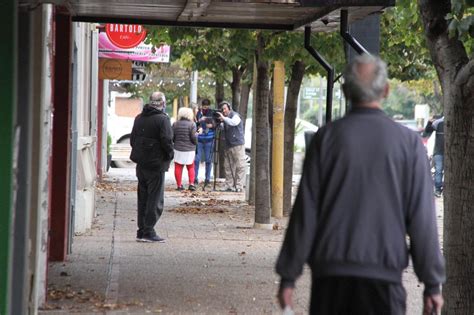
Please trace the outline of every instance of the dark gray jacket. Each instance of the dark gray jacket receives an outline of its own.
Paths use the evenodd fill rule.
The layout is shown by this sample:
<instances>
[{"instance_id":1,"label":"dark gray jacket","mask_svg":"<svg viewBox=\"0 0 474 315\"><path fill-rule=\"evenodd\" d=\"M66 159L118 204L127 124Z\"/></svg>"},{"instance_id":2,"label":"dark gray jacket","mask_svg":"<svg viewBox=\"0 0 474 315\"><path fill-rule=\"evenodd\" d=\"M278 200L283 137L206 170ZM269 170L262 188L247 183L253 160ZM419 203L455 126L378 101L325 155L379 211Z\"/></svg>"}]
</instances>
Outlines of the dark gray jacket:
<instances>
[{"instance_id":1,"label":"dark gray jacket","mask_svg":"<svg viewBox=\"0 0 474 315\"><path fill-rule=\"evenodd\" d=\"M339 276L352 276L383 280L400 283L403 270L408 266L408 255L411 254L417 276L425 285L425 294L432 294L439 291L439 285L445 281L444 261L439 246L432 184L426 152L420 137L416 133L393 121L380 110L355 108L346 117L321 128L314 137L307 152L301 181L280 255L275 269L282 278L282 286L292 286L296 278L301 274L304 263L309 263L314 277ZM407 234L410 238L410 248L406 241Z\"/></svg>"},{"instance_id":2,"label":"dark gray jacket","mask_svg":"<svg viewBox=\"0 0 474 315\"><path fill-rule=\"evenodd\" d=\"M177 121L173 124L174 146L175 150L184 152L195 151L197 142L196 131L196 124L188 120L182 119Z\"/></svg>"}]
</instances>

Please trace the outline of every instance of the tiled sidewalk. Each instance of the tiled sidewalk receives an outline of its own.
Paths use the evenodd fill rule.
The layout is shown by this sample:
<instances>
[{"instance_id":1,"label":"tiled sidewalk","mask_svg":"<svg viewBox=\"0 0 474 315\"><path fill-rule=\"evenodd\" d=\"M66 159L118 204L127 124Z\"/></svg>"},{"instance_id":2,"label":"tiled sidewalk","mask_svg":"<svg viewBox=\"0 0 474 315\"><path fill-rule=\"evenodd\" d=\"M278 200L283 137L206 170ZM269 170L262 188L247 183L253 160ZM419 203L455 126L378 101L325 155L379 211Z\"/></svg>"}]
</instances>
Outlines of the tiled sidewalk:
<instances>
[{"instance_id":1,"label":"tiled sidewalk","mask_svg":"<svg viewBox=\"0 0 474 315\"><path fill-rule=\"evenodd\" d=\"M274 264L280 248L287 220L272 220L280 228L273 230L257 230L252 228L254 209L245 203L243 194L216 192L179 192L174 190L174 180L168 179L165 194L165 211L157 226L158 233L168 241L164 244L137 243L135 239L136 223L136 184L133 170L115 170L97 190L97 216L92 230L84 235L74 237L73 252L67 262L49 264L49 299L45 309L39 314L155 314L280 314L275 296L279 280L274 271ZM411 268L403 274L408 297L408 314L421 314L421 300L422 286L419 286ZM295 311L299 314L307 314L310 279L310 270L306 269L297 284ZM443 206L439 198L436 206Z\"/></svg>"}]
</instances>

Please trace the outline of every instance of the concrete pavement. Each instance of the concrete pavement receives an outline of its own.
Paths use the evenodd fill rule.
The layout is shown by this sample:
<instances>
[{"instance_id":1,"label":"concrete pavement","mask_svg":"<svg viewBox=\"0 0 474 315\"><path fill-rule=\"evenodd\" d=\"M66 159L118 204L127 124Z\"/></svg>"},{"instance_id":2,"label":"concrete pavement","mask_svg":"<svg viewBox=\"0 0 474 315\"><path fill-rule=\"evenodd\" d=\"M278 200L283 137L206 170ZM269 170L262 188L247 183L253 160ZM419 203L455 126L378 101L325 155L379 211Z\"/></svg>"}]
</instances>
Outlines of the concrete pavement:
<instances>
[{"instance_id":1,"label":"concrete pavement","mask_svg":"<svg viewBox=\"0 0 474 315\"><path fill-rule=\"evenodd\" d=\"M176 192L172 173L167 173L167 185L165 193L165 211L157 226L157 233L168 240L165 244L135 242L136 224L136 183L133 169L112 169L97 189L96 207L97 213L92 230L86 234L75 236L72 253L66 263L50 263L48 282L48 302L40 314L160 314L280 314L275 296L279 279L274 272L274 264L280 248L287 219L273 220L275 230L253 230L254 208L245 203L243 194L208 191ZM403 274L408 297L408 314L420 314L422 287L418 284L411 267ZM310 272L306 267L303 276L298 280L295 301L296 314L305 314L308 310L310 283ZM439 198L437 202L441 214L441 203Z\"/></svg>"}]
</instances>

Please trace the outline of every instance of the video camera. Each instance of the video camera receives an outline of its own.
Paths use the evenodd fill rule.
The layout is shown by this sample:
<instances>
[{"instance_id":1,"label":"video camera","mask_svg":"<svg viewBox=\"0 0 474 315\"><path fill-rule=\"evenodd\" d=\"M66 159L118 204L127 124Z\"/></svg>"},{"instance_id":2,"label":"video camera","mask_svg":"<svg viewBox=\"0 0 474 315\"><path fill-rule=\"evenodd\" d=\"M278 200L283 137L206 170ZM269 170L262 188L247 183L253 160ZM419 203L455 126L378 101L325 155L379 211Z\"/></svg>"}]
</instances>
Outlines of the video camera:
<instances>
[{"instance_id":1,"label":"video camera","mask_svg":"<svg viewBox=\"0 0 474 315\"><path fill-rule=\"evenodd\" d=\"M214 126L211 128L215 129L220 123L220 117L217 110L212 109L208 109L205 113L203 111L202 116L201 118L200 116L198 123L198 127L202 128L204 134L207 134L208 129L207 124L211 124Z\"/></svg>"},{"instance_id":2,"label":"video camera","mask_svg":"<svg viewBox=\"0 0 474 315\"><path fill-rule=\"evenodd\" d=\"M217 120L221 119L220 118L219 112L220 113L222 114L222 110L212 110L212 117Z\"/></svg>"}]
</instances>

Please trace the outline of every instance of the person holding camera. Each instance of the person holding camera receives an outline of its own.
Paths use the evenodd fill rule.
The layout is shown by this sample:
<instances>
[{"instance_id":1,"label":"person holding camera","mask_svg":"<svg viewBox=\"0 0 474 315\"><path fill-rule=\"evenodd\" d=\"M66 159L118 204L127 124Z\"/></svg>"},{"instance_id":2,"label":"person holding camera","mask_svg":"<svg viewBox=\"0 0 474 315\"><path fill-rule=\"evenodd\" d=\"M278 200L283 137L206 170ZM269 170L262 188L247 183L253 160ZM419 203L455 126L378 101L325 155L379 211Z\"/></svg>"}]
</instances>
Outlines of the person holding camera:
<instances>
[{"instance_id":1,"label":"person holding camera","mask_svg":"<svg viewBox=\"0 0 474 315\"><path fill-rule=\"evenodd\" d=\"M195 185L198 185L198 180L199 168L202 156L204 156L205 166L205 180L204 184L207 185L210 183L210 178L212 167L212 160L213 146L215 133L215 129L216 125L213 116L214 111L210 107L210 103L209 99L203 99L201 103L203 107L197 111L196 120L197 128L199 132L197 146L197 150L195 158Z\"/></svg>"},{"instance_id":2,"label":"person holding camera","mask_svg":"<svg viewBox=\"0 0 474 315\"><path fill-rule=\"evenodd\" d=\"M219 104L220 112L216 112L219 120L223 122L225 141L225 165L226 191L242 192L244 186L245 174L245 146L244 131L242 119L238 113L232 110L231 104L225 101Z\"/></svg>"}]
</instances>

